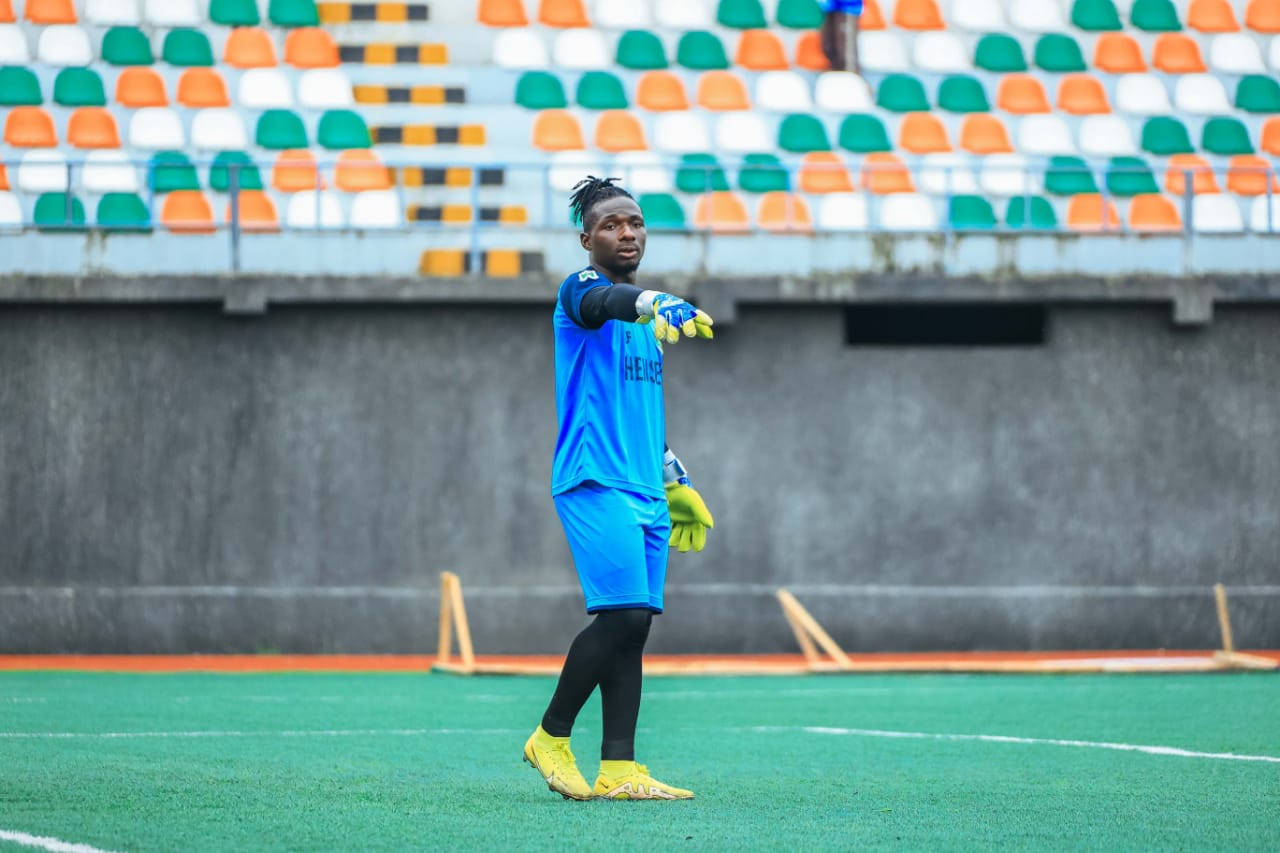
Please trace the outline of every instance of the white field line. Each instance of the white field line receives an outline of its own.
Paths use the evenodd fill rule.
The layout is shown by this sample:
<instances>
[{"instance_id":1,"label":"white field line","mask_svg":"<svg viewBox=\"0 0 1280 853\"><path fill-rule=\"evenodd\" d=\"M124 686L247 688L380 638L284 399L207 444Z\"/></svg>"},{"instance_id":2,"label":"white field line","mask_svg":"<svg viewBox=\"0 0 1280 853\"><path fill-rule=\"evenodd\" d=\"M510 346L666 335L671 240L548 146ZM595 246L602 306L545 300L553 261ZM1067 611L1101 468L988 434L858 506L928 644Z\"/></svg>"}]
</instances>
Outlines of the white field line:
<instances>
[{"instance_id":1,"label":"white field line","mask_svg":"<svg viewBox=\"0 0 1280 853\"><path fill-rule=\"evenodd\" d=\"M19 845L47 850L56 853L107 853L107 852L89 845L77 843L72 843L53 838L33 835L21 832L4 830L0 829L0 841L8 841Z\"/></svg>"},{"instance_id":2,"label":"white field line","mask_svg":"<svg viewBox=\"0 0 1280 853\"><path fill-rule=\"evenodd\" d=\"M392 736L398 737L447 736L471 735L496 736L528 735L525 729L486 729L440 728L436 729L316 730L251 731L243 730L101 732L0 732L0 739L22 740L125 739L168 738L178 739L279 737L283 738Z\"/></svg>"},{"instance_id":3,"label":"white field line","mask_svg":"<svg viewBox=\"0 0 1280 853\"><path fill-rule=\"evenodd\" d=\"M1061 739L1033 738L985 734L935 733L812 726L796 727L780 727L758 726L748 730L760 733L799 733L827 735L904 739L921 739L951 741L971 741L1023 745L1041 745L1137 752L1154 755L1221 760L1260 762L1280 764L1280 757L1276 756L1202 752L1167 746Z\"/></svg>"}]
</instances>

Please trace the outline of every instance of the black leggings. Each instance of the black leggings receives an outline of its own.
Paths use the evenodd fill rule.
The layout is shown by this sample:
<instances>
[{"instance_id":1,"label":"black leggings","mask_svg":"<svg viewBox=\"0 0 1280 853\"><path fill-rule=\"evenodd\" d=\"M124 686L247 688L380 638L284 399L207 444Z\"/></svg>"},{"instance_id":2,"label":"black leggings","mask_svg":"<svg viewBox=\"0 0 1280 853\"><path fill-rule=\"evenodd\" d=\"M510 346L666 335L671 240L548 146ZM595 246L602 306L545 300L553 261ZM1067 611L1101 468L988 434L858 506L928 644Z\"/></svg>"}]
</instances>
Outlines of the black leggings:
<instances>
[{"instance_id":1,"label":"black leggings","mask_svg":"<svg viewBox=\"0 0 1280 853\"><path fill-rule=\"evenodd\" d=\"M581 709L598 684L601 690L603 725L601 756L602 760L634 760L634 742L642 688L642 655L652 620L652 612L644 607L602 611L575 639L571 645L555 691L542 720L543 729L554 737L568 737Z\"/></svg>"}]
</instances>

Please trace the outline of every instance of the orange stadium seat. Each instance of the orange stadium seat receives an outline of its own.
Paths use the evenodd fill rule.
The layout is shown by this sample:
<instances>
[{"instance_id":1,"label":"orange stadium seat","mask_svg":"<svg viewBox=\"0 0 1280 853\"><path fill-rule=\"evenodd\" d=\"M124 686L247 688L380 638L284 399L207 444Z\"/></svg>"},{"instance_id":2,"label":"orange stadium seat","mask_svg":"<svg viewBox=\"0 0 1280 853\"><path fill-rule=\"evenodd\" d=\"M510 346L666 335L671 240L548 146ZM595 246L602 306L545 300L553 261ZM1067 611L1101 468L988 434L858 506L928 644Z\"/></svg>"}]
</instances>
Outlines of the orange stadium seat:
<instances>
[{"instance_id":1,"label":"orange stadium seat","mask_svg":"<svg viewBox=\"0 0 1280 853\"><path fill-rule=\"evenodd\" d=\"M187 233L215 233L216 229L209 199L199 190L181 190L172 192L165 196L161 211L160 220L163 227L172 232Z\"/></svg>"},{"instance_id":2,"label":"orange stadium seat","mask_svg":"<svg viewBox=\"0 0 1280 853\"><path fill-rule=\"evenodd\" d=\"M325 184L321 176L314 154L306 149L287 149L278 154L272 168L271 186L279 192L291 193L309 190L323 189Z\"/></svg>"},{"instance_id":3,"label":"orange stadium seat","mask_svg":"<svg viewBox=\"0 0 1280 853\"><path fill-rule=\"evenodd\" d=\"M1276 156L1280 156L1280 117L1270 117L1263 125L1259 147L1263 152Z\"/></svg>"},{"instance_id":4,"label":"orange stadium seat","mask_svg":"<svg viewBox=\"0 0 1280 853\"><path fill-rule=\"evenodd\" d=\"M7 169L4 163L0 162L0 191L6 191L10 189L10 186L7 173Z\"/></svg>"},{"instance_id":5,"label":"orange stadium seat","mask_svg":"<svg viewBox=\"0 0 1280 853\"><path fill-rule=\"evenodd\" d=\"M480 0L477 16L478 22L495 27L522 27L527 26L529 22L525 10L523 0Z\"/></svg>"},{"instance_id":6,"label":"orange stadium seat","mask_svg":"<svg viewBox=\"0 0 1280 853\"><path fill-rule=\"evenodd\" d=\"M771 191L763 194L759 203L757 215L757 225L764 230L772 232L813 232L813 219L807 202L799 195L783 191Z\"/></svg>"},{"instance_id":7,"label":"orange stadium seat","mask_svg":"<svg viewBox=\"0 0 1280 853\"><path fill-rule=\"evenodd\" d=\"M265 30L255 27L237 27L231 30L224 47L224 61L233 67L242 69L277 66L278 61L274 44Z\"/></svg>"},{"instance_id":8,"label":"orange stadium seat","mask_svg":"<svg viewBox=\"0 0 1280 853\"><path fill-rule=\"evenodd\" d=\"M1171 195L1182 196L1186 191L1186 180L1189 172L1192 182L1192 192L1196 194L1221 192L1217 179L1210 165L1204 157L1196 154L1174 154L1169 158L1165 175L1165 188Z\"/></svg>"},{"instance_id":9,"label":"orange stadium seat","mask_svg":"<svg viewBox=\"0 0 1280 853\"><path fill-rule=\"evenodd\" d=\"M750 222L746 206L741 198L736 193L729 191L718 191L700 195L696 203L694 214L694 224L695 228L717 232L745 232L750 230Z\"/></svg>"},{"instance_id":10,"label":"orange stadium seat","mask_svg":"<svg viewBox=\"0 0 1280 853\"><path fill-rule=\"evenodd\" d=\"M1112 231L1119 230L1121 221L1115 203L1109 199L1104 200L1101 195L1094 193L1086 193L1072 196L1068 204L1066 222L1068 229L1079 231Z\"/></svg>"},{"instance_id":11,"label":"orange stadium seat","mask_svg":"<svg viewBox=\"0 0 1280 853\"><path fill-rule=\"evenodd\" d=\"M812 194L839 193L854 192L854 186L850 172L838 153L827 151L813 151L803 155L798 176L798 187L801 192Z\"/></svg>"},{"instance_id":12,"label":"orange stadium seat","mask_svg":"<svg viewBox=\"0 0 1280 853\"><path fill-rule=\"evenodd\" d=\"M1157 69L1171 74L1200 73L1207 71L1197 43L1191 37L1181 33L1165 33L1157 37L1153 50L1152 64Z\"/></svg>"},{"instance_id":13,"label":"orange stadium seat","mask_svg":"<svg viewBox=\"0 0 1280 853\"><path fill-rule=\"evenodd\" d=\"M898 0L894 12L894 22L896 26L909 30L938 30L945 29L945 24L935 0Z\"/></svg>"},{"instance_id":14,"label":"orange stadium seat","mask_svg":"<svg viewBox=\"0 0 1280 853\"><path fill-rule=\"evenodd\" d=\"M1060 110L1077 115L1102 114L1111 112L1105 89L1100 80L1089 74L1080 73L1064 75L1059 85L1057 105Z\"/></svg>"},{"instance_id":15,"label":"orange stadium seat","mask_svg":"<svg viewBox=\"0 0 1280 853\"><path fill-rule=\"evenodd\" d=\"M718 111L745 110L750 109L750 100L744 80L734 72L726 70L712 70L704 73L699 80L696 97L698 105L705 109Z\"/></svg>"},{"instance_id":16,"label":"orange stadium seat","mask_svg":"<svg viewBox=\"0 0 1280 853\"><path fill-rule=\"evenodd\" d=\"M1007 127L998 116L983 113L967 114L962 123L960 137L960 146L963 150L980 155L1003 153L1010 153L1014 151Z\"/></svg>"},{"instance_id":17,"label":"orange stadium seat","mask_svg":"<svg viewBox=\"0 0 1280 853\"><path fill-rule=\"evenodd\" d=\"M240 229L249 232L271 233L280 231L279 215L274 202L268 194L260 190L241 190L238 198ZM225 213L225 221L231 223L231 204L228 200Z\"/></svg>"},{"instance_id":18,"label":"orange stadium seat","mask_svg":"<svg viewBox=\"0 0 1280 853\"><path fill-rule=\"evenodd\" d=\"M953 148L948 138L946 129L940 120L930 112L907 113L902 122L899 133L899 147L913 154L921 154L951 152Z\"/></svg>"},{"instance_id":19,"label":"orange stadium seat","mask_svg":"<svg viewBox=\"0 0 1280 853\"><path fill-rule=\"evenodd\" d=\"M117 79L115 91L115 100L122 106L130 108L161 107L168 106L169 102L163 78L151 68L142 66L134 66L123 69Z\"/></svg>"},{"instance_id":20,"label":"orange stadium seat","mask_svg":"<svg viewBox=\"0 0 1280 853\"><path fill-rule=\"evenodd\" d=\"M783 44L776 34L768 30L748 30L743 32L740 38L735 56L735 63L751 71L784 70L790 67Z\"/></svg>"},{"instance_id":21,"label":"orange stadium seat","mask_svg":"<svg viewBox=\"0 0 1280 853\"><path fill-rule=\"evenodd\" d=\"M584 134L576 116L564 110L552 109L539 112L535 118L532 133L532 142L535 148L546 151L581 150L585 148Z\"/></svg>"},{"instance_id":22,"label":"orange stadium seat","mask_svg":"<svg viewBox=\"0 0 1280 853\"><path fill-rule=\"evenodd\" d=\"M689 99L682 80L673 73L663 70L651 70L642 74L637 84L635 100L639 107L654 111L688 110L690 105Z\"/></svg>"},{"instance_id":23,"label":"orange stadium seat","mask_svg":"<svg viewBox=\"0 0 1280 853\"><path fill-rule=\"evenodd\" d=\"M1205 33L1239 32L1240 27L1233 9L1227 0L1192 0L1187 13L1187 27Z\"/></svg>"},{"instance_id":24,"label":"orange stadium seat","mask_svg":"<svg viewBox=\"0 0 1280 853\"><path fill-rule=\"evenodd\" d=\"M13 147L34 148L58 147L57 133L51 115L41 107L31 106L19 106L11 109L5 121L4 130L4 141Z\"/></svg>"},{"instance_id":25,"label":"orange stadium seat","mask_svg":"<svg viewBox=\"0 0 1280 853\"><path fill-rule=\"evenodd\" d=\"M859 31L882 30L887 28L886 22L877 0L864 0L863 10L859 18Z\"/></svg>"},{"instance_id":26,"label":"orange stadium seat","mask_svg":"<svg viewBox=\"0 0 1280 853\"><path fill-rule=\"evenodd\" d=\"M339 152L335 168L334 180L338 189L347 192L359 192L373 190L387 190L393 186L391 171L371 149L352 149Z\"/></svg>"},{"instance_id":27,"label":"orange stadium seat","mask_svg":"<svg viewBox=\"0 0 1280 853\"><path fill-rule=\"evenodd\" d=\"M872 152L865 155L861 176L861 186L874 194L885 194L915 192L915 186L910 173L903 161L896 155L890 152Z\"/></svg>"},{"instance_id":28,"label":"orange stadium seat","mask_svg":"<svg viewBox=\"0 0 1280 853\"><path fill-rule=\"evenodd\" d=\"M1026 73L1010 73L1001 78L997 92L997 105L999 109L1015 114L1050 113L1050 108L1044 87L1038 79Z\"/></svg>"},{"instance_id":29,"label":"orange stadium seat","mask_svg":"<svg viewBox=\"0 0 1280 853\"><path fill-rule=\"evenodd\" d=\"M643 127L637 117L624 110L609 110L603 112L598 119L595 131L595 145L603 151L616 152L648 149Z\"/></svg>"},{"instance_id":30,"label":"orange stadium seat","mask_svg":"<svg viewBox=\"0 0 1280 853\"><path fill-rule=\"evenodd\" d=\"M216 69L205 67L193 67L185 70L180 77L177 86L176 98L179 104L192 108L227 107L230 103L226 82Z\"/></svg>"},{"instance_id":31,"label":"orange stadium seat","mask_svg":"<svg viewBox=\"0 0 1280 853\"><path fill-rule=\"evenodd\" d=\"M1134 196L1130 203L1129 214L1129 226L1132 230L1148 232L1169 232L1182 230L1182 222L1178 209L1168 197L1153 193Z\"/></svg>"},{"instance_id":32,"label":"orange stadium seat","mask_svg":"<svg viewBox=\"0 0 1280 853\"><path fill-rule=\"evenodd\" d=\"M1231 158L1227 175L1227 188L1229 192L1245 196L1256 196L1270 193L1274 195L1280 194L1280 181L1270 163L1263 158L1253 155L1236 155Z\"/></svg>"},{"instance_id":33,"label":"orange stadium seat","mask_svg":"<svg viewBox=\"0 0 1280 853\"><path fill-rule=\"evenodd\" d=\"M830 63L822 49L820 34L816 31L806 31L801 34L796 43L795 56L795 65L800 68L812 71L825 71L830 70Z\"/></svg>"},{"instance_id":34,"label":"orange stadium seat","mask_svg":"<svg viewBox=\"0 0 1280 853\"><path fill-rule=\"evenodd\" d=\"M78 148L121 148L121 142L118 128L114 116L103 107L83 107L73 111L68 123L67 139L70 144Z\"/></svg>"},{"instance_id":35,"label":"orange stadium seat","mask_svg":"<svg viewBox=\"0 0 1280 853\"><path fill-rule=\"evenodd\" d=\"M340 64L338 48L331 35L324 29L313 27L304 27L290 31L286 38L284 52L286 63L297 68L314 68L335 67Z\"/></svg>"},{"instance_id":36,"label":"orange stadium seat","mask_svg":"<svg viewBox=\"0 0 1280 853\"><path fill-rule=\"evenodd\" d=\"M1245 23L1248 28L1257 32L1268 33L1280 33L1280 3L1275 0L1250 0L1245 17Z\"/></svg>"},{"instance_id":37,"label":"orange stadium seat","mask_svg":"<svg viewBox=\"0 0 1280 853\"><path fill-rule=\"evenodd\" d=\"M0 0L0 23L14 23L16 19L14 13L11 0Z\"/></svg>"},{"instance_id":38,"label":"orange stadium seat","mask_svg":"<svg viewBox=\"0 0 1280 853\"><path fill-rule=\"evenodd\" d=\"M27 0L25 8L25 19L33 23L45 25L52 24L72 24L77 23L78 19L73 0Z\"/></svg>"},{"instance_id":39,"label":"orange stadium seat","mask_svg":"<svg viewBox=\"0 0 1280 853\"><path fill-rule=\"evenodd\" d=\"M1148 68L1140 46L1132 36L1117 32L1100 33L1095 46L1093 63L1099 70L1109 73L1120 74L1145 72Z\"/></svg>"},{"instance_id":40,"label":"orange stadium seat","mask_svg":"<svg viewBox=\"0 0 1280 853\"><path fill-rule=\"evenodd\" d=\"M591 24L582 0L540 0L538 12L538 22L545 26L567 28L591 27Z\"/></svg>"}]
</instances>

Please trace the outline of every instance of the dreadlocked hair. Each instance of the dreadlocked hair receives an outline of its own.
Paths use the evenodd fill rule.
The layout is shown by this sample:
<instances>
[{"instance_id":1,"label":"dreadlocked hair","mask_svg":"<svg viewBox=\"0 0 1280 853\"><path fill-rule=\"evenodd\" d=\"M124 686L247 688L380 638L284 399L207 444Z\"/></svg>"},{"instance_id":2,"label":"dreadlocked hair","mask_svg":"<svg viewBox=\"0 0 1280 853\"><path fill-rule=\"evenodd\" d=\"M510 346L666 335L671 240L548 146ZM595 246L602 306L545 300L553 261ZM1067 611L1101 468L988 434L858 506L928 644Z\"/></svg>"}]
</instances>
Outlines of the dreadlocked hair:
<instances>
[{"instance_id":1,"label":"dreadlocked hair","mask_svg":"<svg viewBox=\"0 0 1280 853\"><path fill-rule=\"evenodd\" d=\"M608 199L621 196L635 200L628 191L612 183L619 178L598 178L593 175L589 175L574 186L570 200L570 209L573 215L573 221L585 227L586 219L592 209L599 203Z\"/></svg>"}]
</instances>

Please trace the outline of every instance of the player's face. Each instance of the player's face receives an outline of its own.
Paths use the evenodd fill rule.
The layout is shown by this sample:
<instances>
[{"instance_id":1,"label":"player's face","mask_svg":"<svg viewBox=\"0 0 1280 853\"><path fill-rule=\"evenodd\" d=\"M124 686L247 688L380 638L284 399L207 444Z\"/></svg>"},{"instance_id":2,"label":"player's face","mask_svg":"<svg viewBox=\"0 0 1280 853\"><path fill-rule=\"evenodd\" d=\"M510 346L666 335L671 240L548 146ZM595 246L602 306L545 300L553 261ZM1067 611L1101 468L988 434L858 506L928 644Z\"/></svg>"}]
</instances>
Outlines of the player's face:
<instances>
[{"instance_id":1,"label":"player's face","mask_svg":"<svg viewBox=\"0 0 1280 853\"><path fill-rule=\"evenodd\" d=\"M591 211L592 219L591 228L580 236L583 247L589 251L592 264L607 273L614 282L634 283L635 275L645 250L646 234L643 216L637 203L630 198L618 196L599 203Z\"/></svg>"}]
</instances>

